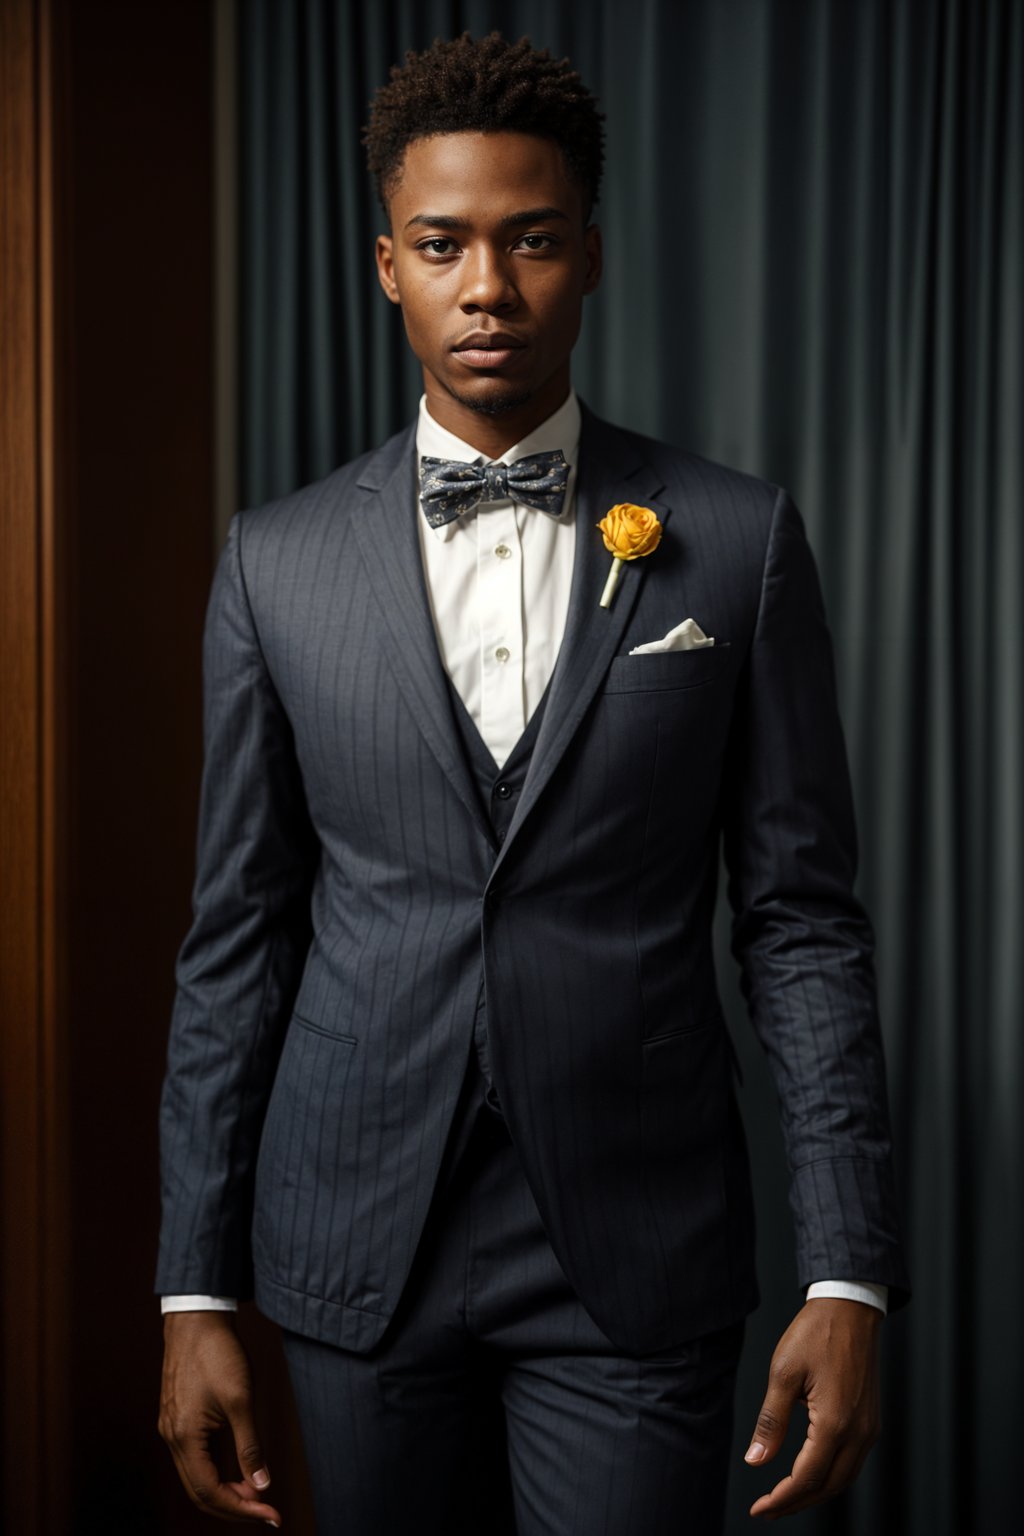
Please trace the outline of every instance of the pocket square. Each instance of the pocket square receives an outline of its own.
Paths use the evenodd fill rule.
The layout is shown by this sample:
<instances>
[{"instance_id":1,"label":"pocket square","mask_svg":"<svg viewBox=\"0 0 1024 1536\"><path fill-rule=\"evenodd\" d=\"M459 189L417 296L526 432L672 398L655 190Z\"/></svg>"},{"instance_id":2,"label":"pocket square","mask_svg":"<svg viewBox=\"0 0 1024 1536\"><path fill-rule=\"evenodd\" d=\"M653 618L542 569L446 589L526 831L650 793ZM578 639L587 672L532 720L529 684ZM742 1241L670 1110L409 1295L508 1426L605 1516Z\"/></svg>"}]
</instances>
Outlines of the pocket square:
<instances>
[{"instance_id":1,"label":"pocket square","mask_svg":"<svg viewBox=\"0 0 1024 1536\"><path fill-rule=\"evenodd\" d=\"M714 638L706 636L694 619L688 617L666 634L662 639L646 643L632 648L628 654L632 655L684 650L714 646Z\"/></svg>"}]
</instances>

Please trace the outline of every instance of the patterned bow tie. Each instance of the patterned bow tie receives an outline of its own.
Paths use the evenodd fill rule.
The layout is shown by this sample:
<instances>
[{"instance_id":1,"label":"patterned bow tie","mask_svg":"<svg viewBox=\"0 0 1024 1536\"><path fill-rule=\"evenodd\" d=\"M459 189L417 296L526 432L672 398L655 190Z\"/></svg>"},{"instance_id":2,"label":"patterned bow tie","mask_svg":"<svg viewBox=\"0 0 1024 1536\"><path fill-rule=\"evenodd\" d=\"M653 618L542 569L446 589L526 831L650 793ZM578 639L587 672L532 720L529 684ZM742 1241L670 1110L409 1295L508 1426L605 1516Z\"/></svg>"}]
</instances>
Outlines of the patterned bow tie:
<instances>
[{"instance_id":1,"label":"patterned bow tie","mask_svg":"<svg viewBox=\"0 0 1024 1536\"><path fill-rule=\"evenodd\" d=\"M562 513L569 468L561 449L525 457L510 465L486 463L482 457L471 463L422 456L420 499L429 526L436 528L475 508L483 500L500 500L509 498L557 517Z\"/></svg>"}]
</instances>

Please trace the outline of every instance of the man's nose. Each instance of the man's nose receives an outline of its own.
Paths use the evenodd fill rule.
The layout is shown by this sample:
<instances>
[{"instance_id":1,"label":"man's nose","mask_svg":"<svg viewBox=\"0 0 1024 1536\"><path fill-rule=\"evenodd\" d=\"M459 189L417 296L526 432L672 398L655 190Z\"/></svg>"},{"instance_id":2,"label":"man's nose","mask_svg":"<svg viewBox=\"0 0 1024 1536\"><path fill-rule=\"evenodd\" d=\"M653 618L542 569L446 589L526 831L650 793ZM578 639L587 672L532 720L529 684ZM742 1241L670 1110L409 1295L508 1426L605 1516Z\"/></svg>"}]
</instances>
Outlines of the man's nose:
<instances>
[{"instance_id":1,"label":"man's nose","mask_svg":"<svg viewBox=\"0 0 1024 1536\"><path fill-rule=\"evenodd\" d=\"M483 310L488 312L507 311L518 303L518 293L505 259L494 251L482 249L468 256L463 266L464 280L460 302L464 311Z\"/></svg>"}]
</instances>

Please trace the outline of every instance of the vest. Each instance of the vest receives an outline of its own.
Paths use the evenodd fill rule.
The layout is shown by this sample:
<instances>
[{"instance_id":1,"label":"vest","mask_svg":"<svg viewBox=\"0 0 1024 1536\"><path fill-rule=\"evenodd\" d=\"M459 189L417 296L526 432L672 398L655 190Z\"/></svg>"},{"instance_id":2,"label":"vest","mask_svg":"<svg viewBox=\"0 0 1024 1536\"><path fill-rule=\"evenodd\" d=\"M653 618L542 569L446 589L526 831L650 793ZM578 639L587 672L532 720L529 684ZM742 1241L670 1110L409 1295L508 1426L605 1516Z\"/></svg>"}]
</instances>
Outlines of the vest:
<instances>
[{"instance_id":1,"label":"vest","mask_svg":"<svg viewBox=\"0 0 1024 1536\"><path fill-rule=\"evenodd\" d=\"M449 676L447 680L453 713L471 775L476 784L481 806L489 820L499 843L503 841L523 788L550 690L550 680L520 737L500 769ZM488 1109L500 1117L501 1109L491 1078L488 1044L483 968L481 972L473 1039L476 1062L485 1088L484 1101Z\"/></svg>"}]
</instances>

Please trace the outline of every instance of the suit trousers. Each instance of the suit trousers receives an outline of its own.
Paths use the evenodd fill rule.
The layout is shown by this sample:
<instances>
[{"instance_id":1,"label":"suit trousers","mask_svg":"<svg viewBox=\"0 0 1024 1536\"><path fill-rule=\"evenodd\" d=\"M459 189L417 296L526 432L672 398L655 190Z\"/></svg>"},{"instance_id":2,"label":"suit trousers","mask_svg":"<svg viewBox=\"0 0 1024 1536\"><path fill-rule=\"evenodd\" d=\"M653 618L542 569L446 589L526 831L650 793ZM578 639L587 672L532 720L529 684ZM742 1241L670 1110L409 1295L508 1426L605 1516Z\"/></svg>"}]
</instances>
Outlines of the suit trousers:
<instances>
[{"instance_id":1,"label":"suit trousers","mask_svg":"<svg viewBox=\"0 0 1024 1536\"><path fill-rule=\"evenodd\" d=\"M746 1322L640 1358L623 1355L589 1316L569 1283L550 1245L504 1120L473 1052L428 1217L403 1294L383 1338L367 1353L357 1354L284 1329L282 1340L297 1404L320 1536L671 1536L717 1536L723 1525L736 1370Z\"/></svg>"}]
</instances>

